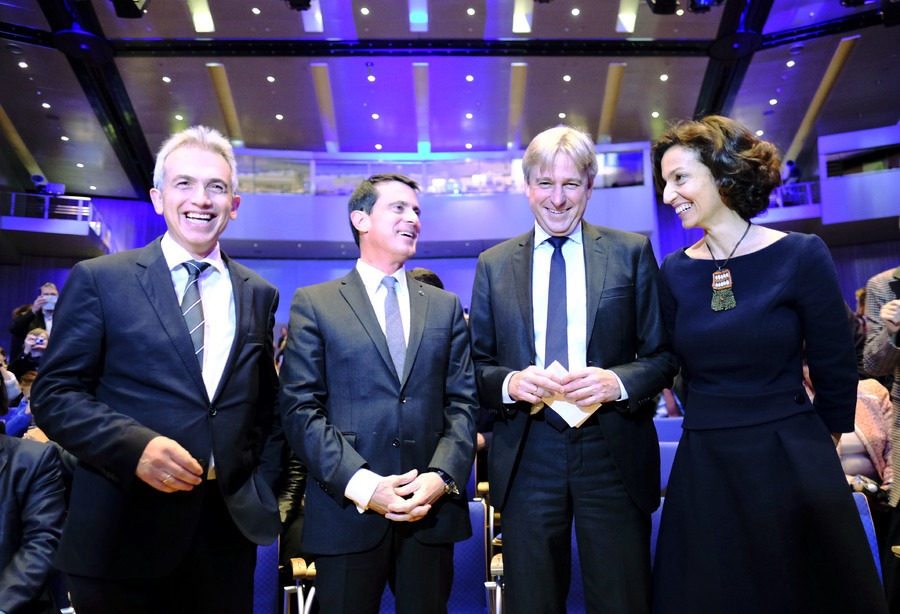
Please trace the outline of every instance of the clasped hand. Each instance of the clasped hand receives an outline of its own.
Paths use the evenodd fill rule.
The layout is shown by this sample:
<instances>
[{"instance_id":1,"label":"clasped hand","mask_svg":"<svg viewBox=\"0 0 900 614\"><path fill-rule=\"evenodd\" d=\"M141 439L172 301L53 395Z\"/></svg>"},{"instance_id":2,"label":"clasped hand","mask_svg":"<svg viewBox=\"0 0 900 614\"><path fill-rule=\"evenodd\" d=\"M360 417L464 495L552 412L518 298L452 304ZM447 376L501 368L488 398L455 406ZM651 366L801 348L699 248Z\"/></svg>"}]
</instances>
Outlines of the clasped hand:
<instances>
[{"instance_id":1,"label":"clasped hand","mask_svg":"<svg viewBox=\"0 0 900 614\"><path fill-rule=\"evenodd\" d=\"M369 502L368 508L380 513L390 520L404 522L412 522L422 519L430 510L432 505L444 492L444 482L438 474L433 472L427 472L420 474L414 469L402 475L385 476L379 482L374 493Z\"/></svg>"},{"instance_id":2,"label":"clasped hand","mask_svg":"<svg viewBox=\"0 0 900 614\"><path fill-rule=\"evenodd\" d=\"M581 407L587 407L617 400L622 395L616 376L610 371L594 367L590 367L570 372L561 378L535 366L531 366L514 374L509 382L508 391L511 398L517 401L523 401L534 404L547 397L552 397L559 394L567 401Z\"/></svg>"},{"instance_id":3,"label":"clasped hand","mask_svg":"<svg viewBox=\"0 0 900 614\"><path fill-rule=\"evenodd\" d=\"M895 336L900 330L900 300L892 300L881 307L879 314L888 333Z\"/></svg>"}]
</instances>

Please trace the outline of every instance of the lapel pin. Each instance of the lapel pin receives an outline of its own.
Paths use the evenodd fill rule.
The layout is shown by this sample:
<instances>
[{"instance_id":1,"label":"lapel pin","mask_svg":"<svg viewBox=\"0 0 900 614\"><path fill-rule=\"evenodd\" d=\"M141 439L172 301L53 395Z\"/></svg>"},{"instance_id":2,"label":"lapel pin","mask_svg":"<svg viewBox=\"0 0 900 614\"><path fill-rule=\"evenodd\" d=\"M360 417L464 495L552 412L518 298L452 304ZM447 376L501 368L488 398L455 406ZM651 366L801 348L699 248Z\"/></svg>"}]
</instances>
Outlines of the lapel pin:
<instances>
[{"instance_id":1,"label":"lapel pin","mask_svg":"<svg viewBox=\"0 0 900 614\"><path fill-rule=\"evenodd\" d=\"M424 292L421 290L419 290L419 294L422 296L424 296Z\"/></svg>"}]
</instances>

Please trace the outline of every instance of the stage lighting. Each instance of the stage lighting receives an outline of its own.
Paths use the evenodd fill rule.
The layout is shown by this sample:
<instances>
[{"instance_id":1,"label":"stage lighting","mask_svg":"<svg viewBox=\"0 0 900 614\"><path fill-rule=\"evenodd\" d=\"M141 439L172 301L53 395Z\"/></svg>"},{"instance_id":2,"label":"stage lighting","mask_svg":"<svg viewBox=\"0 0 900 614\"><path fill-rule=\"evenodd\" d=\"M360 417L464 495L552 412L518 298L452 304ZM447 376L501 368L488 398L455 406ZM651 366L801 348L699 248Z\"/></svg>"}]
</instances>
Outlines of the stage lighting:
<instances>
[{"instance_id":1,"label":"stage lighting","mask_svg":"<svg viewBox=\"0 0 900 614\"><path fill-rule=\"evenodd\" d=\"M291 10L304 11L310 9L311 5L311 0L285 0L287 5Z\"/></svg>"},{"instance_id":2,"label":"stage lighting","mask_svg":"<svg viewBox=\"0 0 900 614\"><path fill-rule=\"evenodd\" d=\"M678 5L677 0L647 0L647 3L654 14L666 15L675 14Z\"/></svg>"}]
</instances>

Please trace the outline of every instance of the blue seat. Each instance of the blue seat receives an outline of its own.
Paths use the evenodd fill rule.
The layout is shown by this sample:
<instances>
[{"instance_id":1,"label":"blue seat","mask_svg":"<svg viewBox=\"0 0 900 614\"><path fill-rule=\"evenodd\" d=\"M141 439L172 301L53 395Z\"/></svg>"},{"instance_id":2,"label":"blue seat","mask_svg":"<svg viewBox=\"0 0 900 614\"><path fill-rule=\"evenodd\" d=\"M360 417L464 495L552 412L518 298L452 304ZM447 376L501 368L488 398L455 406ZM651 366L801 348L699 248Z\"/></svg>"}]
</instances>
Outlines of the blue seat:
<instances>
[{"instance_id":1,"label":"blue seat","mask_svg":"<svg viewBox=\"0 0 900 614\"><path fill-rule=\"evenodd\" d=\"M279 597L281 589L279 579L279 539L269 546L257 546L257 561L254 578L253 614L277 614L279 606Z\"/></svg>"},{"instance_id":2,"label":"blue seat","mask_svg":"<svg viewBox=\"0 0 900 614\"><path fill-rule=\"evenodd\" d=\"M657 431L659 441L677 442L681 439L682 429L683 417L660 417L652 419Z\"/></svg>"},{"instance_id":3,"label":"blue seat","mask_svg":"<svg viewBox=\"0 0 900 614\"><path fill-rule=\"evenodd\" d=\"M866 535L875 563L878 573L879 578L882 578L882 571L877 540L874 525L867 498L863 493L854 492L853 497L860 515Z\"/></svg>"}]
</instances>

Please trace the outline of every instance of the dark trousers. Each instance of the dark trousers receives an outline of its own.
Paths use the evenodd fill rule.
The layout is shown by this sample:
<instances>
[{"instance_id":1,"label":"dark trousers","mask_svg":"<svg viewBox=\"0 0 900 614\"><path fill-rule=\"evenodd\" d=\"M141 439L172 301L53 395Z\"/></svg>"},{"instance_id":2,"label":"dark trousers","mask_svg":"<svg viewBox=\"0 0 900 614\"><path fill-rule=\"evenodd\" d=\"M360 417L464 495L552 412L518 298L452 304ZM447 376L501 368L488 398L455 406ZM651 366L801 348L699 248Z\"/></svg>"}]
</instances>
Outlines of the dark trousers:
<instances>
[{"instance_id":1,"label":"dark trousers","mask_svg":"<svg viewBox=\"0 0 900 614\"><path fill-rule=\"evenodd\" d=\"M891 546L900 544L900 509L891 507L889 511L888 535L881 552L883 582L889 606L889 611L893 614L900 614L900 559L893 554Z\"/></svg>"},{"instance_id":2,"label":"dark trousers","mask_svg":"<svg viewBox=\"0 0 900 614\"><path fill-rule=\"evenodd\" d=\"M250 614L253 608L253 585L256 560L256 545L243 536L232 520L215 481L204 484L203 518L186 556L169 575L158 578L117 579L91 578L69 574L68 583L75 610L80 614ZM153 531L155 527L147 527L147 531Z\"/></svg>"},{"instance_id":3,"label":"dark trousers","mask_svg":"<svg viewBox=\"0 0 900 614\"><path fill-rule=\"evenodd\" d=\"M501 515L507 612L518 614L565 614L571 576L571 532L574 521L587 612L641 614L649 611L651 591L650 572L650 517L635 506L622 483L596 417L590 418L581 428L558 431L545 422L541 412L529 419L521 454Z\"/></svg>"},{"instance_id":4,"label":"dark trousers","mask_svg":"<svg viewBox=\"0 0 900 614\"><path fill-rule=\"evenodd\" d=\"M404 523L392 523L384 539L373 550L345 555L317 555L316 560L316 593L321 614L378 614L386 583L395 596L396 614L446 614L453 577L453 544L426 545L410 535L410 527Z\"/></svg>"}]
</instances>

